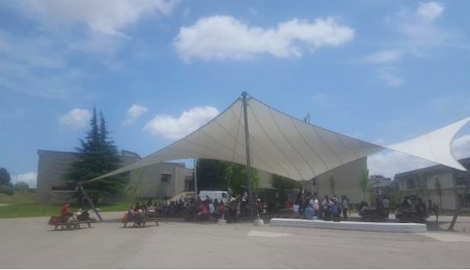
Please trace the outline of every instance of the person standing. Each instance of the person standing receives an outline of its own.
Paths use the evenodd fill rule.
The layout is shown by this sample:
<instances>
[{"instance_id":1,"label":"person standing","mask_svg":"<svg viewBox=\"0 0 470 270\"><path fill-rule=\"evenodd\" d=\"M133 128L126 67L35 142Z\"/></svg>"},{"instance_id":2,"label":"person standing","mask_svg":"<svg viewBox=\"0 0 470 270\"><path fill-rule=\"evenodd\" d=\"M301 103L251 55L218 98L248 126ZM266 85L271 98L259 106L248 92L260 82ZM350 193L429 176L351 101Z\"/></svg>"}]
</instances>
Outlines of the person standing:
<instances>
[{"instance_id":1,"label":"person standing","mask_svg":"<svg viewBox=\"0 0 470 270\"><path fill-rule=\"evenodd\" d=\"M348 216L348 213L349 205L347 196L343 196L342 206L343 216L344 220L347 220Z\"/></svg>"},{"instance_id":2,"label":"person standing","mask_svg":"<svg viewBox=\"0 0 470 270\"><path fill-rule=\"evenodd\" d=\"M431 211L435 214L436 218L436 222L438 222L438 212L439 208L438 205L434 203L430 200L428 200L428 208L430 213Z\"/></svg>"},{"instance_id":3,"label":"person standing","mask_svg":"<svg viewBox=\"0 0 470 270\"><path fill-rule=\"evenodd\" d=\"M382 203L383 205L383 206L387 220L389 217L389 213L390 203L390 199L389 201L388 197L385 197Z\"/></svg>"}]
</instances>

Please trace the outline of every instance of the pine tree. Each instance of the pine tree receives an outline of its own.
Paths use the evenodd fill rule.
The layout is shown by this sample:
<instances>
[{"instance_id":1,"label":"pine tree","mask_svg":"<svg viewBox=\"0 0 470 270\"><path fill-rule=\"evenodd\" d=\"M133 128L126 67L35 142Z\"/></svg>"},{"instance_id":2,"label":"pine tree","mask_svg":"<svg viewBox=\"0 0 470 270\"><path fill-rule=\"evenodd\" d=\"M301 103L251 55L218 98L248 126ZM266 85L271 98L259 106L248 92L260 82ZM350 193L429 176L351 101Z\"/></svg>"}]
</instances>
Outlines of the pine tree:
<instances>
[{"instance_id":1,"label":"pine tree","mask_svg":"<svg viewBox=\"0 0 470 270\"><path fill-rule=\"evenodd\" d=\"M7 169L5 168L0 168L0 186L6 186L11 185L11 178L9 173Z\"/></svg>"},{"instance_id":2,"label":"pine tree","mask_svg":"<svg viewBox=\"0 0 470 270\"><path fill-rule=\"evenodd\" d=\"M120 161L118 151L113 141L108 139L109 132L107 131L106 124L102 113L100 113L100 121L99 125L95 108L90 123L91 129L88 133L85 140L80 139L81 147L76 148L79 155L78 159L72 164L71 169L67 176L67 181L74 183L78 181L86 181L95 178L120 167ZM93 200L95 202L107 195L115 194L122 190L126 183L126 179L121 176L117 176L86 183L83 186L85 190ZM76 193L79 202L83 202L82 193Z\"/></svg>"}]
</instances>

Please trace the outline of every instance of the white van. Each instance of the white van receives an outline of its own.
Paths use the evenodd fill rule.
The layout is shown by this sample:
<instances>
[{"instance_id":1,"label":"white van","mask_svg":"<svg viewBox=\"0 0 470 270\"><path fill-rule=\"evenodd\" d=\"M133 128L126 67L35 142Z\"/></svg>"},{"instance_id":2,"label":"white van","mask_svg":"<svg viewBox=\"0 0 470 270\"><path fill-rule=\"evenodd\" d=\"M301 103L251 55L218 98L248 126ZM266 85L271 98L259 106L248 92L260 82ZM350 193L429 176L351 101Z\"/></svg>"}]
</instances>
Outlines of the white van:
<instances>
[{"instance_id":1,"label":"white van","mask_svg":"<svg viewBox=\"0 0 470 270\"><path fill-rule=\"evenodd\" d=\"M212 200L213 202L216 198L219 202L222 201L226 204L229 200L229 195L227 191L209 191L201 190L199 193L199 198L203 201L207 199L208 198Z\"/></svg>"}]
</instances>

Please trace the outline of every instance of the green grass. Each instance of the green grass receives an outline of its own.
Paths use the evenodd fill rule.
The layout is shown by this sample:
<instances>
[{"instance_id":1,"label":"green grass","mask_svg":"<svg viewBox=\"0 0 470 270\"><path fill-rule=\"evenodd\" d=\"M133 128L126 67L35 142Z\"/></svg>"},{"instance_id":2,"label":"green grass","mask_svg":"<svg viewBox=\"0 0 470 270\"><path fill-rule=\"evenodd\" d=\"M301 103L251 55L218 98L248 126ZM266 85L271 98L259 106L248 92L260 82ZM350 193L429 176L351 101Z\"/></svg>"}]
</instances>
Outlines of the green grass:
<instances>
[{"instance_id":1,"label":"green grass","mask_svg":"<svg viewBox=\"0 0 470 270\"><path fill-rule=\"evenodd\" d=\"M26 204L35 203L36 198L36 194L34 193L27 192L25 193L16 193L13 195L9 195L1 193L0 194L0 204L10 204L8 205L15 204Z\"/></svg>"},{"instance_id":2,"label":"green grass","mask_svg":"<svg viewBox=\"0 0 470 270\"><path fill-rule=\"evenodd\" d=\"M13 195L0 194L0 204L8 204L8 205L0 207L0 218L8 218L31 217L36 217L56 215L60 214L61 205L43 204L35 203L36 198L36 194L32 193L17 193ZM119 211L127 211L132 203L126 202L120 202L112 204L103 204L97 206L101 212ZM72 205L71 210L76 211L80 206L76 205Z\"/></svg>"}]
</instances>

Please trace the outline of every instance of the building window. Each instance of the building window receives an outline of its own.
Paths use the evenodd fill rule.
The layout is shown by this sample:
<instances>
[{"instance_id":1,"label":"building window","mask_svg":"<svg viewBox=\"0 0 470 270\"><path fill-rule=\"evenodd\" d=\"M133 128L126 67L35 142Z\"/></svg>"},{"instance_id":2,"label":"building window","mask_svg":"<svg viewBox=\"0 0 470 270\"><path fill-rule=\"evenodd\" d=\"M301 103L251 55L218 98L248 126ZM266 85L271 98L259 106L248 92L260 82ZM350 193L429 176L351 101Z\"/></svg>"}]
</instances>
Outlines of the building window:
<instances>
[{"instance_id":1,"label":"building window","mask_svg":"<svg viewBox=\"0 0 470 270\"><path fill-rule=\"evenodd\" d=\"M413 180L414 179L407 179L407 189L413 189L415 188L415 184Z\"/></svg>"},{"instance_id":2,"label":"building window","mask_svg":"<svg viewBox=\"0 0 470 270\"><path fill-rule=\"evenodd\" d=\"M467 194L465 197L465 201L463 195L464 194L459 194L458 196L459 202L461 202L463 207L470 207L470 194Z\"/></svg>"},{"instance_id":3,"label":"building window","mask_svg":"<svg viewBox=\"0 0 470 270\"><path fill-rule=\"evenodd\" d=\"M185 190L183 191L194 191L194 181L192 177L186 177L185 180Z\"/></svg>"},{"instance_id":4,"label":"building window","mask_svg":"<svg viewBox=\"0 0 470 270\"><path fill-rule=\"evenodd\" d=\"M171 174L161 174L161 182L164 183L170 183L171 179Z\"/></svg>"},{"instance_id":5,"label":"building window","mask_svg":"<svg viewBox=\"0 0 470 270\"><path fill-rule=\"evenodd\" d=\"M462 175L457 175L456 184L456 185L460 185L464 186L466 183L466 177Z\"/></svg>"},{"instance_id":6,"label":"building window","mask_svg":"<svg viewBox=\"0 0 470 270\"><path fill-rule=\"evenodd\" d=\"M61 185L53 186L51 187L52 191L75 191L76 187L76 185L72 183L69 183L65 185Z\"/></svg>"}]
</instances>

